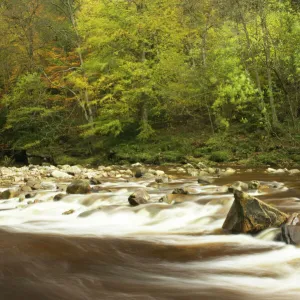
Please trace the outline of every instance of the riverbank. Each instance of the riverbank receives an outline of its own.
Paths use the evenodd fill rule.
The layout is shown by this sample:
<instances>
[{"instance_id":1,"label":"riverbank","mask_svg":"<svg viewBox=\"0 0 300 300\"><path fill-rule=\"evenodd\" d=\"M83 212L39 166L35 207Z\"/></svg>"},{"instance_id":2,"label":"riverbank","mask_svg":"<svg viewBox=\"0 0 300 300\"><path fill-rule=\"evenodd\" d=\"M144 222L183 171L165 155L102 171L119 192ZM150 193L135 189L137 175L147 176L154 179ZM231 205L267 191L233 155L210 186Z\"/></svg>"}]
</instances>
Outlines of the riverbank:
<instances>
[{"instance_id":1,"label":"riverbank","mask_svg":"<svg viewBox=\"0 0 300 300\"><path fill-rule=\"evenodd\" d=\"M264 132L245 133L240 129L235 128L226 132L212 135L206 127L202 130L185 127L170 129L161 129L150 139L146 141L140 141L130 135L122 134L118 138L104 137L85 139L81 137L73 138L65 143L60 145L53 144L43 148L35 147L18 152L4 151L0 152L0 165L9 166L15 163L24 164L39 164L48 163L58 165L72 165L95 166L104 165L108 166L113 164L120 165L131 164L139 162L154 165L161 165L195 163L202 162L210 166L226 166L252 168L276 167L281 168L300 168L300 144L296 135L284 136L266 136Z\"/></svg>"}]
</instances>

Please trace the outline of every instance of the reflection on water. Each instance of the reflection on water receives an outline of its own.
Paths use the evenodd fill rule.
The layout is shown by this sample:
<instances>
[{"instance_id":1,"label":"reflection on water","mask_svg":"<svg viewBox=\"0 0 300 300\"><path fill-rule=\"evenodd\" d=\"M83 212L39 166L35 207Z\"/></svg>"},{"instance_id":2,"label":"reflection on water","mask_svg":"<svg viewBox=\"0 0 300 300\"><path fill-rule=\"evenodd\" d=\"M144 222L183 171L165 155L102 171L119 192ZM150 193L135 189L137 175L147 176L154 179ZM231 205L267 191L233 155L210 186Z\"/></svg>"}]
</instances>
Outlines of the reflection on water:
<instances>
[{"instance_id":1,"label":"reflection on water","mask_svg":"<svg viewBox=\"0 0 300 300\"><path fill-rule=\"evenodd\" d=\"M281 186L268 190L268 194L258 196L263 200L276 205L287 212L300 211L298 178L289 176L274 177L257 172L240 174L216 180L216 185L200 186L196 184L194 179L182 178L169 185L156 186L152 181L122 182L105 183L105 188L112 191L91 195L69 196L58 202L50 201L55 193L51 192L38 193L35 198L45 202L29 206L21 207L17 199L0 202L0 223L2 227L0 249L0 282L1 298L6 300L29 299L95 300L102 299L196 299L300 299L300 248L272 241L278 231L270 229L254 237L243 235L225 235L220 229L233 200L232 195L221 192L220 186L238 180L262 180L268 183L275 181L285 183L285 187ZM157 199L177 186L185 186L194 190L194 195L174 195L173 206L162 203L130 208L127 201L128 195L137 187L147 187L153 199ZM74 209L75 213L68 216L62 216L63 211Z\"/></svg>"}]
</instances>

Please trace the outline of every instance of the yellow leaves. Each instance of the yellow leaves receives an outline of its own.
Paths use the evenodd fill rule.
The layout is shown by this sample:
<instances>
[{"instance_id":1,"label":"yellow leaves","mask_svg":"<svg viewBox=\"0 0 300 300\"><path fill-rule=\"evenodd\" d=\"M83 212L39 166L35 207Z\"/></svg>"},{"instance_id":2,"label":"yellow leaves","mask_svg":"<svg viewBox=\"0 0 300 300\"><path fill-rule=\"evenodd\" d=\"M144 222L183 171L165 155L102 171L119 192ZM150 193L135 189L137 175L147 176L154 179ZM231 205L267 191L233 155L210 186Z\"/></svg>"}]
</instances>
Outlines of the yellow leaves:
<instances>
[{"instance_id":1,"label":"yellow leaves","mask_svg":"<svg viewBox=\"0 0 300 300\"><path fill-rule=\"evenodd\" d=\"M84 90L89 88L89 84L87 78L83 77L76 73L72 73L66 77L69 83L73 86L78 89Z\"/></svg>"}]
</instances>

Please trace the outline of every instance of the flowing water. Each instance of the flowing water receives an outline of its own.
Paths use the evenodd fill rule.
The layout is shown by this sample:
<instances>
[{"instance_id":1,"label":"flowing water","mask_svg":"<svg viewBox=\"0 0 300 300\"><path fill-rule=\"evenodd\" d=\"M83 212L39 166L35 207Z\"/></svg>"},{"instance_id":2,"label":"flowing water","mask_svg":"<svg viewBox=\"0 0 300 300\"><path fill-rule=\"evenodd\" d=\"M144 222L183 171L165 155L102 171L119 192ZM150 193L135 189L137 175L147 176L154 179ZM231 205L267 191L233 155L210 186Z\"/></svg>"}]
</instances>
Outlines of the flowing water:
<instances>
[{"instance_id":1,"label":"flowing water","mask_svg":"<svg viewBox=\"0 0 300 300\"><path fill-rule=\"evenodd\" d=\"M254 193L261 199L289 213L300 211L300 177L284 175L278 176L265 174L259 171L252 173L242 173L217 180L213 185L200 186L195 179L182 176L168 184L157 185L151 180L133 180L129 182L118 180L106 180L100 193L87 195L70 195L57 202L52 201L55 191L39 192L35 198L44 202L22 207L17 199L0 201L0 223L1 227L0 258L0 299L9 300L25 299L36 300L56 299L60 300L137 299L279 299L300 299L300 248L273 241L279 230L270 229L256 236L244 235L231 235L223 233L221 228L233 200L232 194L224 193L222 185L239 180L248 181L253 179L266 181L272 188L266 189L266 193ZM140 187L146 187L152 198L157 200L174 189L174 188L186 186L194 195L173 195L173 204L155 203L132 208L128 204L127 198L130 193ZM74 208L75 213L66 216L61 213Z\"/></svg>"}]
</instances>

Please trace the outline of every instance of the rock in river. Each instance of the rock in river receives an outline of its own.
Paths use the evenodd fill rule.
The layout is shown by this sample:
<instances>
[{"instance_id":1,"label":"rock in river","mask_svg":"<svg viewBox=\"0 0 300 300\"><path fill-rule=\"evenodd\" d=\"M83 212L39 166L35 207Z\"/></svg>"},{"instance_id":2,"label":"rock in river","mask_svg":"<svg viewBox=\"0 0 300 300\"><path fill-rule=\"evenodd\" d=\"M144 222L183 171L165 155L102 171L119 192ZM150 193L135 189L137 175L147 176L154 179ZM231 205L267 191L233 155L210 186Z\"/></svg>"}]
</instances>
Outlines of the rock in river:
<instances>
[{"instance_id":1,"label":"rock in river","mask_svg":"<svg viewBox=\"0 0 300 300\"><path fill-rule=\"evenodd\" d=\"M172 194L187 195L189 192L184 188L176 188L178 189L174 189L172 193Z\"/></svg>"},{"instance_id":2,"label":"rock in river","mask_svg":"<svg viewBox=\"0 0 300 300\"><path fill-rule=\"evenodd\" d=\"M68 186L66 192L69 194L87 194L91 192L91 188L88 181L80 180L75 180Z\"/></svg>"},{"instance_id":3,"label":"rock in river","mask_svg":"<svg viewBox=\"0 0 300 300\"><path fill-rule=\"evenodd\" d=\"M300 219L299 221L300 216L298 213L294 213L288 220L286 224L283 224L285 225L281 227L281 240L282 240L288 244L300 244Z\"/></svg>"},{"instance_id":4,"label":"rock in river","mask_svg":"<svg viewBox=\"0 0 300 300\"><path fill-rule=\"evenodd\" d=\"M19 194L20 193L16 190L10 189L8 189L2 192L0 192L0 198L1 200L10 199L18 196Z\"/></svg>"},{"instance_id":5,"label":"rock in river","mask_svg":"<svg viewBox=\"0 0 300 300\"><path fill-rule=\"evenodd\" d=\"M51 175L53 177L59 179L68 179L72 178L72 176L65 172L60 171L56 170L52 172Z\"/></svg>"},{"instance_id":6,"label":"rock in river","mask_svg":"<svg viewBox=\"0 0 300 300\"><path fill-rule=\"evenodd\" d=\"M273 227L279 227L287 221L289 216L275 208L241 191L236 190L234 194L235 199L233 204L223 225L223 229L236 233L256 233L268 228Z\"/></svg>"},{"instance_id":7,"label":"rock in river","mask_svg":"<svg viewBox=\"0 0 300 300\"><path fill-rule=\"evenodd\" d=\"M130 204L130 205L135 206L142 204L146 204L150 202L150 197L146 190L144 189L140 189L138 190L129 196L128 200Z\"/></svg>"},{"instance_id":8,"label":"rock in river","mask_svg":"<svg viewBox=\"0 0 300 300\"><path fill-rule=\"evenodd\" d=\"M240 181L236 181L238 182L234 182L228 189L228 192L233 193L236 191L234 190L244 191L248 191L248 184Z\"/></svg>"}]
</instances>

